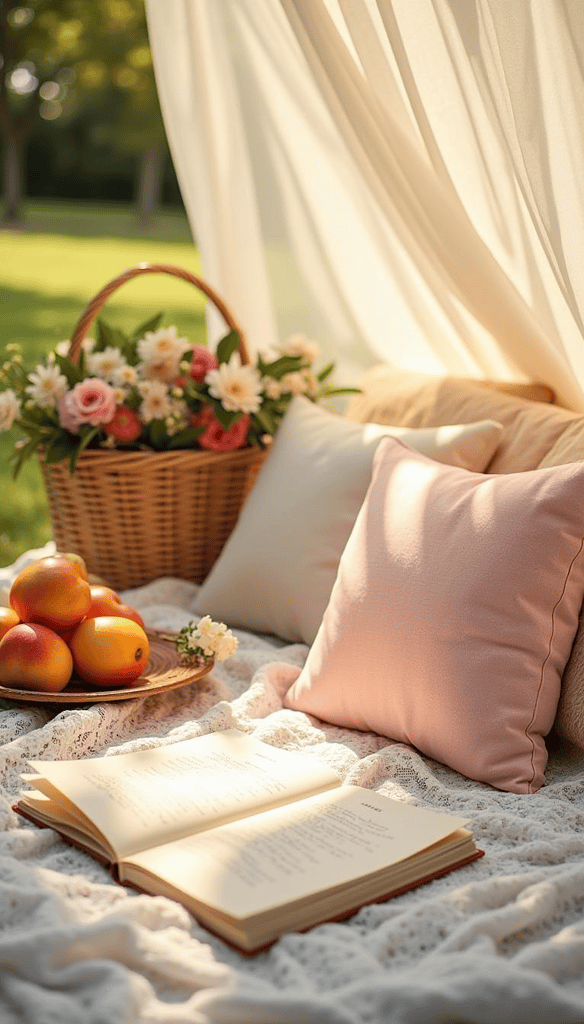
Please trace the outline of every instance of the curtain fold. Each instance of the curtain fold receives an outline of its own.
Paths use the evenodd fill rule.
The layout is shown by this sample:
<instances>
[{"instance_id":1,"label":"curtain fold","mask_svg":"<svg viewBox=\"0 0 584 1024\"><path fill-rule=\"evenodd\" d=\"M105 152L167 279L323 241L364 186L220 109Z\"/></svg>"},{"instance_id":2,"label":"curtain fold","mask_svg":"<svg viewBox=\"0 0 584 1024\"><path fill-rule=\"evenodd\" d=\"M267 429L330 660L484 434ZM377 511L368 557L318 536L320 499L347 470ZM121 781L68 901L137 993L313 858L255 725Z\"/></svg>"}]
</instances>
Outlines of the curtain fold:
<instances>
[{"instance_id":1,"label":"curtain fold","mask_svg":"<svg viewBox=\"0 0 584 1024\"><path fill-rule=\"evenodd\" d=\"M266 349L297 330L316 338L337 363L341 379L353 383L363 369L380 359L407 368L482 377L540 379L554 388L563 404L584 411L584 281L584 150L579 112L583 109L584 5L576 0L300 0L147 0L150 37L161 103L180 186L207 276L229 301L245 327L251 347ZM211 319L210 338L215 341L221 328Z\"/></svg>"}]
</instances>

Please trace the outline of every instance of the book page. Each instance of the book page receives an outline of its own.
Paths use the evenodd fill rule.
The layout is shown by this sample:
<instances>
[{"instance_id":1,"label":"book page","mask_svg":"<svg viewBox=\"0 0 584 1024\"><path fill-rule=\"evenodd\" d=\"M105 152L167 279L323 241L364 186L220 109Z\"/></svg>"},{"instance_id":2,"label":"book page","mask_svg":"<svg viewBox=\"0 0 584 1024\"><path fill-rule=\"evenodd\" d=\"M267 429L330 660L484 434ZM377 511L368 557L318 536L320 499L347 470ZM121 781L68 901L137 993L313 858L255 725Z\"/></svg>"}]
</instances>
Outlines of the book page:
<instances>
[{"instance_id":1,"label":"book page","mask_svg":"<svg viewBox=\"0 0 584 1024\"><path fill-rule=\"evenodd\" d=\"M121 870L121 877L136 878L131 868L135 866L169 882L185 894L233 917L241 919L348 882L396 863L453 833L465 823L466 819L402 804L360 787L342 786L337 789L245 820L241 820L135 856Z\"/></svg>"},{"instance_id":2,"label":"book page","mask_svg":"<svg viewBox=\"0 0 584 1024\"><path fill-rule=\"evenodd\" d=\"M49 782L44 791L54 799L56 789L93 821L120 858L132 853L217 824L295 799L304 794L340 785L338 775L316 759L273 747L236 730L227 730L159 747L127 754L68 762L30 762L40 777L31 783L43 793L43 780Z\"/></svg>"}]
</instances>

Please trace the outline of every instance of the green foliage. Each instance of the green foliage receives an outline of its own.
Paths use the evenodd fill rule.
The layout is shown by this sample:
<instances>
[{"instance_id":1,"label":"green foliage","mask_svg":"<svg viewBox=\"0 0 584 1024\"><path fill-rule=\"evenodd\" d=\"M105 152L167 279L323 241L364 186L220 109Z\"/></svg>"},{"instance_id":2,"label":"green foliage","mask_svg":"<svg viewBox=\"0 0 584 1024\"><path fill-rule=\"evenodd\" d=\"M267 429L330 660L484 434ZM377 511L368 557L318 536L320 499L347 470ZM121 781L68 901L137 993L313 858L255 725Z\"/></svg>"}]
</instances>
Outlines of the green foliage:
<instances>
[{"instance_id":1,"label":"green foliage","mask_svg":"<svg viewBox=\"0 0 584 1024\"><path fill-rule=\"evenodd\" d=\"M216 355L219 363L228 363L232 355L238 351L240 339L238 334L235 330L231 330L217 345Z\"/></svg>"}]
</instances>

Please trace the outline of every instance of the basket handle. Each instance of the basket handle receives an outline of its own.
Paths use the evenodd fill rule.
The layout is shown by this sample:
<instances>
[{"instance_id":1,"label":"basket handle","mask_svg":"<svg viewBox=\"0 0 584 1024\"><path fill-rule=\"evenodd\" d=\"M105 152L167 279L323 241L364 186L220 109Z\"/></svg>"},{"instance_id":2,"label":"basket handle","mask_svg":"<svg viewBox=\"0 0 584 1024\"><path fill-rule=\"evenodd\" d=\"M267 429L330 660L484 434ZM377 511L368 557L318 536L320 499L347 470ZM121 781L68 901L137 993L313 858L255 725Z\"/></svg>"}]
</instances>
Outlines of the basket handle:
<instances>
[{"instance_id":1,"label":"basket handle","mask_svg":"<svg viewBox=\"0 0 584 1024\"><path fill-rule=\"evenodd\" d=\"M210 285L201 278L174 264L159 262L142 262L118 275L102 288L89 303L76 324L71 337L68 354L69 358L73 363L78 361L82 342L98 314L111 295L124 284L135 277L148 273L165 273L182 279L195 286L209 298L223 318L227 326L239 335L239 354L243 364L249 364L249 357L243 332L226 304Z\"/></svg>"}]
</instances>

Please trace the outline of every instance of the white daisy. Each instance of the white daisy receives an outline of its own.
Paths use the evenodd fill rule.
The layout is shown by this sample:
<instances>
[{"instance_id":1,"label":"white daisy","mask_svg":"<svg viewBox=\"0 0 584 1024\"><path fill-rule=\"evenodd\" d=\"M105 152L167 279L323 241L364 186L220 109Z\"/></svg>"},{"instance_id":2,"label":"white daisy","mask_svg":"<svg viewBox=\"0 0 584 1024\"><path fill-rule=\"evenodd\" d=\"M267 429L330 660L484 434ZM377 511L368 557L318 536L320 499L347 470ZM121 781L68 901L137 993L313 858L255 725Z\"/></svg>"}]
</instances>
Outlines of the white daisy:
<instances>
[{"instance_id":1,"label":"white daisy","mask_svg":"<svg viewBox=\"0 0 584 1024\"><path fill-rule=\"evenodd\" d=\"M303 362L309 363L313 363L320 357L321 351L318 344L308 339L303 334L295 334L288 338L284 346L283 351L289 355L302 357Z\"/></svg>"},{"instance_id":2,"label":"white daisy","mask_svg":"<svg viewBox=\"0 0 584 1024\"><path fill-rule=\"evenodd\" d=\"M172 414L172 407L168 392L168 387L162 382L153 380L144 382L138 386L143 399L140 410L140 416L143 421L147 423L154 419L165 419Z\"/></svg>"},{"instance_id":3,"label":"white daisy","mask_svg":"<svg viewBox=\"0 0 584 1024\"><path fill-rule=\"evenodd\" d=\"M242 365L239 353L235 352L231 357L228 363L222 363L217 369L209 371L205 378L211 396L220 400L226 410L249 414L257 412L261 405L262 380L257 370L247 365Z\"/></svg>"},{"instance_id":4,"label":"white daisy","mask_svg":"<svg viewBox=\"0 0 584 1024\"><path fill-rule=\"evenodd\" d=\"M136 383L138 376L136 368L125 362L113 370L111 377L111 382L114 386L122 388L131 386Z\"/></svg>"},{"instance_id":5,"label":"white daisy","mask_svg":"<svg viewBox=\"0 0 584 1024\"><path fill-rule=\"evenodd\" d=\"M93 375L107 382L111 381L115 372L127 365L125 360L119 348L114 346L110 346L99 352L90 352L87 356L87 367L88 375Z\"/></svg>"},{"instance_id":6,"label":"white daisy","mask_svg":"<svg viewBox=\"0 0 584 1024\"><path fill-rule=\"evenodd\" d=\"M174 362L177 368L184 353L190 346L186 338L177 338L176 326L166 327L153 332L146 332L144 337L138 341L137 346L139 356L145 363Z\"/></svg>"},{"instance_id":7,"label":"white daisy","mask_svg":"<svg viewBox=\"0 0 584 1024\"><path fill-rule=\"evenodd\" d=\"M6 431L11 429L15 420L20 414L21 409L19 401L13 389L9 388L0 394L0 431Z\"/></svg>"},{"instance_id":8,"label":"white daisy","mask_svg":"<svg viewBox=\"0 0 584 1024\"><path fill-rule=\"evenodd\" d=\"M68 388L68 382L56 364L49 365L37 364L36 372L32 372L27 376L30 383L25 389L35 403L42 408L55 408L58 402Z\"/></svg>"}]
</instances>

